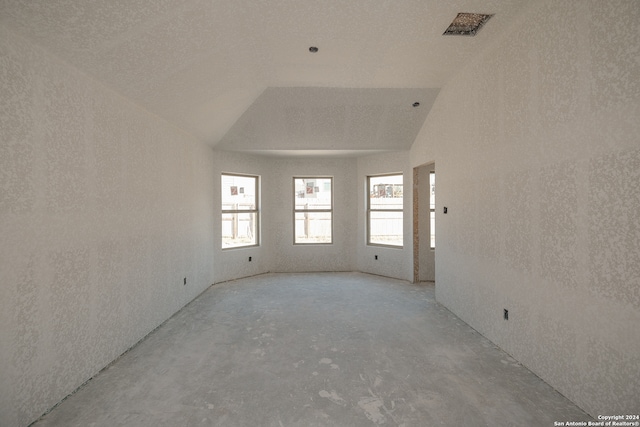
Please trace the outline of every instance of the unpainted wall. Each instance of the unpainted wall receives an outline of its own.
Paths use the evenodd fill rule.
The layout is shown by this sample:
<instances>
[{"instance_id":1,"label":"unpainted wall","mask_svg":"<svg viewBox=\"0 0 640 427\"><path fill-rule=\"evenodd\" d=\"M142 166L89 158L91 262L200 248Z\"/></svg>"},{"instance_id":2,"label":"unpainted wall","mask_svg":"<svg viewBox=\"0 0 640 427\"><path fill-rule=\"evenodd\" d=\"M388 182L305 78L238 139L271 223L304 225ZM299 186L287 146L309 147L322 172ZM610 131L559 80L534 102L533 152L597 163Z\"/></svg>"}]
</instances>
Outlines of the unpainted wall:
<instances>
[{"instance_id":1,"label":"unpainted wall","mask_svg":"<svg viewBox=\"0 0 640 427\"><path fill-rule=\"evenodd\" d=\"M270 272L345 271L356 270L355 246L357 201L354 195L356 184L356 158L291 158L285 159L266 156L256 156L243 153L216 150L214 163L216 172L214 198L216 202L216 218L220 218L220 174L226 172L259 175L261 186L260 229L261 238L259 246L220 250L221 232L218 220L214 230L215 252L215 281L220 282ZM329 244L293 245L293 177L309 177L313 176L333 177L333 243Z\"/></svg>"},{"instance_id":2,"label":"unpainted wall","mask_svg":"<svg viewBox=\"0 0 640 427\"><path fill-rule=\"evenodd\" d=\"M640 2L633 0L604 2L596 0L549 0L533 2L493 46L457 74L442 90L410 154L413 166L434 158L438 167L436 279L436 299L591 414L638 414L640 410L640 254L640 67L638 20L640 16ZM509 321L503 320L503 308L509 309Z\"/></svg>"},{"instance_id":3,"label":"unpainted wall","mask_svg":"<svg viewBox=\"0 0 640 427\"><path fill-rule=\"evenodd\" d=\"M412 212L412 192L413 172L410 166L409 152L393 152L360 157L357 161L357 168L358 174L356 188L351 191L357 191L358 199L357 207L358 211L357 220L357 269L363 272L397 278L413 282L413 257ZM367 214L366 209L366 199L367 195L366 182L367 176L394 173L403 173L403 196L404 212L403 221L404 235L402 248L366 245ZM374 259L377 254L378 260Z\"/></svg>"},{"instance_id":4,"label":"unpainted wall","mask_svg":"<svg viewBox=\"0 0 640 427\"><path fill-rule=\"evenodd\" d=\"M214 166L215 174L213 182L214 189L213 196L215 202L214 213L214 227L212 231L214 242L214 274L216 283L265 273L270 271L269 256L270 252L269 248L270 238L264 239L265 233L268 235L270 210L265 208L265 204L269 205L269 199L262 193L271 186L269 159L235 152L219 151L215 150ZM236 248L221 250L221 173L233 173L259 176L261 191L260 206L260 230L261 240L258 246Z\"/></svg>"},{"instance_id":5,"label":"unpainted wall","mask_svg":"<svg viewBox=\"0 0 640 427\"><path fill-rule=\"evenodd\" d=\"M27 426L213 283L213 151L47 53L0 26L0 426Z\"/></svg>"},{"instance_id":6,"label":"unpainted wall","mask_svg":"<svg viewBox=\"0 0 640 427\"><path fill-rule=\"evenodd\" d=\"M354 225L356 221L357 205L353 190L356 184L356 158L292 158L290 159L270 159L269 185L264 187L265 228L263 238L270 254L269 261L271 271L278 272L329 271L352 271L356 269L355 248L355 232ZM329 176L333 177L333 245L293 245L293 177L304 177Z\"/></svg>"},{"instance_id":7,"label":"unpainted wall","mask_svg":"<svg viewBox=\"0 0 640 427\"><path fill-rule=\"evenodd\" d=\"M365 187L367 175L401 172L405 174L405 211L410 206L412 198L410 192L412 181L407 152L388 153L358 158L278 158L215 150L216 187L213 197L216 201L216 219L220 216L219 173L230 172L260 175L261 183L261 243L259 247L249 247L222 251L219 247L220 235L219 224L214 231L214 239L216 243L215 272L216 282L268 272L343 271L362 271L412 281L412 259L411 214L405 212L404 224L405 244L401 249L366 245L366 234ZM293 177L331 176L334 180L333 245L293 245ZM378 260L374 260L374 255L378 255Z\"/></svg>"}]
</instances>

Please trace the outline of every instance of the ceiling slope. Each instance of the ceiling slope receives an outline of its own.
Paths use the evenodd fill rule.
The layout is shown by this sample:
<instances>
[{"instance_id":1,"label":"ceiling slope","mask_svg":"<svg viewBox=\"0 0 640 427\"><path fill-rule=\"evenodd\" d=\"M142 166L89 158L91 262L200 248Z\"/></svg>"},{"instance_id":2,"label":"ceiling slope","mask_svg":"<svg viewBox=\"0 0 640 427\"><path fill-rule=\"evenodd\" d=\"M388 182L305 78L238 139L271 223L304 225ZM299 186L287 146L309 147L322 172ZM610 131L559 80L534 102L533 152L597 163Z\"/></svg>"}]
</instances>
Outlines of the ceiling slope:
<instances>
[{"instance_id":1,"label":"ceiling slope","mask_svg":"<svg viewBox=\"0 0 640 427\"><path fill-rule=\"evenodd\" d=\"M316 153L337 150L360 152L406 148L418 120L426 118L432 97L461 66L494 39L524 5L526 0L225 0L0 0L0 24L22 35L129 98L214 147L286 154L300 150ZM458 12L475 12L496 14L476 37L441 36ZM421 110L403 106L406 100L419 101L410 91L423 94ZM370 124L378 114L388 125ZM301 111L271 111L278 106ZM311 45L320 48L315 54L308 51ZM256 115L265 114L277 123Z\"/></svg>"},{"instance_id":2,"label":"ceiling slope","mask_svg":"<svg viewBox=\"0 0 640 427\"><path fill-rule=\"evenodd\" d=\"M438 89L408 89L316 88L301 87L297 88L267 88L237 121L223 138L217 147L228 150L271 152L281 154L303 149L306 154L317 153L343 155L357 155L385 151L408 150L415 139L438 93ZM420 102L419 106L413 107L414 102Z\"/></svg>"}]
</instances>

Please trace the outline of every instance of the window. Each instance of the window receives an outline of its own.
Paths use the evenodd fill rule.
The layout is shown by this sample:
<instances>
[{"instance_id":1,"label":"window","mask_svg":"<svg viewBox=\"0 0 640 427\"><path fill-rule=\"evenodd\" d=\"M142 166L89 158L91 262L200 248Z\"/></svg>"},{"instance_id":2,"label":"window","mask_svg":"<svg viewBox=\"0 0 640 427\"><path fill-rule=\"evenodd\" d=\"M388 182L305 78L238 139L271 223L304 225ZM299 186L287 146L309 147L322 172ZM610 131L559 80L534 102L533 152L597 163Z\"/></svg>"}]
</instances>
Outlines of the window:
<instances>
[{"instance_id":1,"label":"window","mask_svg":"<svg viewBox=\"0 0 640 427\"><path fill-rule=\"evenodd\" d=\"M222 174L221 178L222 202L222 249L228 249L249 246L257 246L259 242L259 177L255 176L232 174Z\"/></svg>"},{"instance_id":2,"label":"window","mask_svg":"<svg viewBox=\"0 0 640 427\"><path fill-rule=\"evenodd\" d=\"M330 177L294 177L294 244L332 244L332 185L333 179Z\"/></svg>"},{"instance_id":3,"label":"window","mask_svg":"<svg viewBox=\"0 0 640 427\"><path fill-rule=\"evenodd\" d=\"M435 249L435 171L430 171L429 177L430 193L430 248Z\"/></svg>"},{"instance_id":4,"label":"window","mask_svg":"<svg viewBox=\"0 0 640 427\"><path fill-rule=\"evenodd\" d=\"M393 174L391 175L369 176L367 179L368 194L367 203L368 224L367 243L371 245L380 245L398 247L403 247L403 174Z\"/></svg>"}]
</instances>

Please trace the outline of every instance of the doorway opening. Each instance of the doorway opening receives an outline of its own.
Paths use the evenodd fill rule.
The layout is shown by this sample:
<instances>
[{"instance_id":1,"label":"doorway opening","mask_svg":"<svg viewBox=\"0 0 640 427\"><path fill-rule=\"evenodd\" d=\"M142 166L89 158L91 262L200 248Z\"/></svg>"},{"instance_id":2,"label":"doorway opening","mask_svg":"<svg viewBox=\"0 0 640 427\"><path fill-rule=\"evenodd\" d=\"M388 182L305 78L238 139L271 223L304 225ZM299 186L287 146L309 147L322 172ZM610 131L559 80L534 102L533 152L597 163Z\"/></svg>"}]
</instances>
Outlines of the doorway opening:
<instances>
[{"instance_id":1,"label":"doorway opening","mask_svg":"<svg viewBox=\"0 0 640 427\"><path fill-rule=\"evenodd\" d=\"M414 283L423 282L435 282L435 263L436 227L435 223L436 219L435 210L435 163L432 162L418 166L413 169L413 235Z\"/></svg>"}]
</instances>

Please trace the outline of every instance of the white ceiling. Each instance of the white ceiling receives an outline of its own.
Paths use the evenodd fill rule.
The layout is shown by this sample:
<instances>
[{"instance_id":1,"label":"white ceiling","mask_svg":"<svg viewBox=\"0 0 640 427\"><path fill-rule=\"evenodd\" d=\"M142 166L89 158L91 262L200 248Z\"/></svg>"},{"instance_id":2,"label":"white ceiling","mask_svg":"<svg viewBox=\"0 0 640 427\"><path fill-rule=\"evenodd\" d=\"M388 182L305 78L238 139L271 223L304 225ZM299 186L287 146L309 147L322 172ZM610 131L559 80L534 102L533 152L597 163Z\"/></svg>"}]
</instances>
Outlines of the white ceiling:
<instances>
[{"instance_id":1,"label":"white ceiling","mask_svg":"<svg viewBox=\"0 0 640 427\"><path fill-rule=\"evenodd\" d=\"M408 150L415 139L437 95L439 89L411 89L325 88L310 87L290 88L270 88L265 90L237 121L222 139L218 146L222 149L250 151L255 150L268 151L260 148L267 147L271 154L284 155L303 148L305 154L359 155L392 150ZM420 101L421 106L414 108L411 104Z\"/></svg>"},{"instance_id":2,"label":"white ceiling","mask_svg":"<svg viewBox=\"0 0 640 427\"><path fill-rule=\"evenodd\" d=\"M348 155L410 148L439 90L460 67L498 35L528 0L29 0L0 0L0 22L210 145L223 149L279 155L328 155L337 153ZM495 13L476 37L441 36L458 12ZM308 47L317 45L319 52L310 54ZM422 104L417 108L410 107L415 100Z\"/></svg>"}]
</instances>

